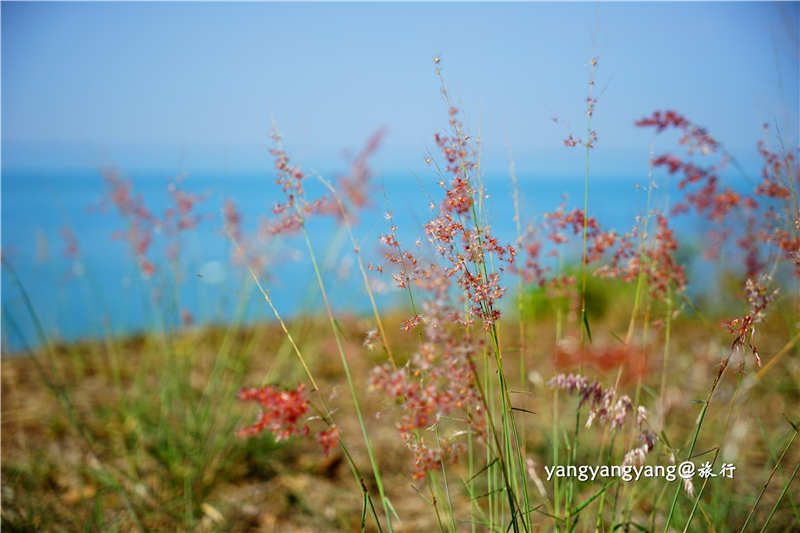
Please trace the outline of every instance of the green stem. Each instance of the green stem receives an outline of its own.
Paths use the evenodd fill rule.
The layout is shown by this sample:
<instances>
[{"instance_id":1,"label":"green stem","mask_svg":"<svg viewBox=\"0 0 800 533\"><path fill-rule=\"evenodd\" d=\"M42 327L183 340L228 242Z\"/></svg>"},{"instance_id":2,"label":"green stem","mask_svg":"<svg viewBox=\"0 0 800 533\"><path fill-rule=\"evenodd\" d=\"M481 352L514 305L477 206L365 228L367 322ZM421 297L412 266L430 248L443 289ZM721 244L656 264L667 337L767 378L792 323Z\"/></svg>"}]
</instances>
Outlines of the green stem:
<instances>
[{"instance_id":1,"label":"green stem","mask_svg":"<svg viewBox=\"0 0 800 533\"><path fill-rule=\"evenodd\" d=\"M701 410L686 458L687 460L691 458L704 419L714 392L718 385L731 357L733 352L730 353L727 359L723 360L720 370L718 372ZM666 520L664 532L668 533L670 524L673 516L681 486L678 482L670 507L669 513Z\"/></svg>"},{"instance_id":2,"label":"green stem","mask_svg":"<svg viewBox=\"0 0 800 533\"><path fill-rule=\"evenodd\" d=\"M332 312L325 287L307 230L304 224L302 229L305 240L328 315L329 320L335 339L340 357L354 404L365 444L382 503L389 531L393 531L390 512L384 490L379 468L375 458L370 439L368 435L362 412L343 347L338 327Z\"/></svg>"},{"instance_id":3,"label":"green stem","mask_svg":"<svg viewBox=\"0 0 800 533\"><path fill-rule=\"evenodd\" d=\"M791 438L785 447L771 471L760 492L753 506L747 516L745 521L740 530L740 533L744 532L750 520L755 512L766 489L779 466L783 458L793 443L798 434L798 429L795 427ZM790 479L793 479L794 473Z\"/></svg>"},{"instance_id":4,"label":"green stem","mask_svg":"<svg viewBox=\"0 0 800 533\"><path fill-rule=\"evenodd\" d=\"M767 519L759 532L763 533L767 531L767 527L778 507L783 498L786 494L797 473L800 468L800 463L798 463L794 470L792 474L786 483L779 497L771 510L769 515Z\"/></svg>"}]
</instances>

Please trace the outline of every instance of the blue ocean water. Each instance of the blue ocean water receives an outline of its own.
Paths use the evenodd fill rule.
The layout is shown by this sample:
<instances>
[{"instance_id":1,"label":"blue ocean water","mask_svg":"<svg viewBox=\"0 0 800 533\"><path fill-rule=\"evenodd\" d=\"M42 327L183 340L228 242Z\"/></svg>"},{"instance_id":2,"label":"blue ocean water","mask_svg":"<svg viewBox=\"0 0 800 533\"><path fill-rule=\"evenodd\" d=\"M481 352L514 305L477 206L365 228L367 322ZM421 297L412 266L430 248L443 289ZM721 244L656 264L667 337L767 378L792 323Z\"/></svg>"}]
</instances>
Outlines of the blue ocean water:
<instances>
[{"instance_id":1,"label":"blue ocean water","mask_svg":"<svg viewBox=\"0 0 800 533\"><path fill-rule=\"evenodd\" d=\"M230 322L239 312L245 321L267 320L273 316L247 279L246 271L230 262L234 246L224 233L221 210L226 199L234 202L242 216L244 231L255 231L261 217L272 217L272 205L283 197L269 172L252 172L223 177L214 173L196 173L182 179L181 188L204 196L196 211L204 216L196 228L180 235L180 283L174 284L174 272L163 258L162 236L157 235L152 255L157 265L157 275L144 279L127 244L113 235L126 227L123 219L112 210L105 214L98 209L106 187L98 171L19 171L8 170L2 175L2 252L17 278L5 267L2 274L3 351L16 351L42 342L19 285L23 287L47 336L67 340L100 336L106 327L118 334L164 327L164 316L174 323L181 311L189 311L195 324ZM381 263L379 236L388 231L387 206L404 247L413 248L416 240L425 243L423 223L430 218L429 199L442 196L436 175L415 177L387 173L374 179L370 195L375 203L360 213L354 231L367 263ZM320 260L333 306L340 312L364 312L370 307L346 234L333 218L319 218L308 223L311 240ZM303 239L286 236L272 245L272 260L263 279L279 311L286 316L321 309L321 300ZM645 185L647 177L592 178L590 182L590 213L605 227L627 232L646 209L647 193L636 184ZM569 208L583 206L583 177L558 178L542 175L522 175L518 177L522 225L539 221L543 212L555 210L563 200ZM511 244L516 237L511 182L506 174L485 176L489 221L496 236ZM159 215L169 207L168 183L175 178L150 171L126 176L151 211ZM389 272L379 275L373 271L380 306L403 305L406 296L393 288ZM652 194L651 206L661 208L678 199L678 192L665 185ZM678 217L676 232L690 242L699 240L690 216ZM66 242L60 234L66 226L74 232L80 251L76 259L65 257ZM154 312L153 295L159 295L161 313Z\"/></svg>"}]
</instances>

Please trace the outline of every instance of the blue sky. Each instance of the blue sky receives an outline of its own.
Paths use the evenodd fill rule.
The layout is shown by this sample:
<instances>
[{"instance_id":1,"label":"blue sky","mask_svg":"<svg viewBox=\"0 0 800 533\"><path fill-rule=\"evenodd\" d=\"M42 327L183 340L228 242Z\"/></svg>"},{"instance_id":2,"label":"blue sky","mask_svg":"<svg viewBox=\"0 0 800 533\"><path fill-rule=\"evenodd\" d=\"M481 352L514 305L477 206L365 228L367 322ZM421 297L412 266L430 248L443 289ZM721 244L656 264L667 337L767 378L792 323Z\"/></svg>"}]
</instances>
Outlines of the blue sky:
<instances>
[{"instance_id":1,"label":"blue sky","mask_svg":"<svg viewBox=\"0 0 800 533\"><path fill-rule=\"evenodd\" d=\"M611 170L622 155L646 161L652 137L632 126L634 120L658 108L675 108L707 127L732 150L753 153L763 121L778 122L790 143L798 142L798 4L601 3L597 4L408 4L10 3L2 2L2 129L4 166L90 167L99 164L117 164L124 167L257 169L269 164L263 149L273 116L299 160L324 167L337 158L341 149L358 147L375 128L386 125L390 132L379 160L384 169L401 171L421 161L434 133L446 124L446 110L439 93L432 58L440 55L450 92L466 113L469 128L484 139L487 167L504 168L509 143L520 166L535 165L543 172L559 164L561 140L570 132L549 120L558 115L578 132L583 130L589 59L599 56L597 87L603 91L595 113L599 142L595 157Z\"/></svg>"}]
</instances>

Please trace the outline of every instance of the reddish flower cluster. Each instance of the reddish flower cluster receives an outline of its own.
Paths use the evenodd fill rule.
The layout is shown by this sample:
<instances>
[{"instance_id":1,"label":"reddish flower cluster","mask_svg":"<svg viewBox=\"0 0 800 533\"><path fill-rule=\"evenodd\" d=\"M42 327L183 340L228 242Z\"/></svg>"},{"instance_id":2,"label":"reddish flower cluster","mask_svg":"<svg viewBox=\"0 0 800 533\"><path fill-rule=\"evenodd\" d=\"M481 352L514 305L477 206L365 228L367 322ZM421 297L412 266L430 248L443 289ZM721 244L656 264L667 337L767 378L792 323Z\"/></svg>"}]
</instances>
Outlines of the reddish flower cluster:
<instances>
[{"instance_id":1,"label":"reddish flower cluster","mask_svg":"<svg viewBox=\"0 0 800 533\"><path fill-rule=\"evenodd\" d=\"M774 259L781 258L789 261L796 276L800 276L800 218L792 198L792 191L800 188L800 175L795 152L789 151L781 155L768 149L764 141L759 142L758 150L763 160L761 181L750 196L733 191L730 187L721 188L719 173L727 164L730 158L718 142L705 130L674 111L658 112L637 122L638 126L655 127L657 132L673 128L683 132L679 143L686 147L689 156L699 153L704 155L721 154L716 163L708 167L700 166L671 154L660 155L653 160L653 165L666 167L670 174L683 174L678 186L682 189L692 186L692 190L686 193L685 202L675 205L673 213L685 212L692 208L716 224L727 222L734 211L740 218L727 227L713 228L706 256L717 258L728 237L735 235L735 242L743 252L747 277L756 277L768 261L761 260L760 253L767 249ZM765 133L770 129L765 125Z\"/></svg>"},{"instance_id":2,"label":"reddish flower cluster","mask_svg":"<svg viewBox=\"0 0 800 533\"><path fill-rule=\"evenodd\" d=\"M529 227L521 240L524 262L514 271L527 283L534 283L546 291L548 298L564 301L570 311L577 311L580 307L580 292L575 276L564 272L552 272L552 268L546 264L553 258L561 258L568 253L568 246L579 249L583 238L584 222L586 226L586 251L585 260L587 265L600 260L614 245L618 240L617 232L603 230L594 217L585 218L583 209L566 210L566 202L562 203L555 211L544 214L542 223L537 228Z\"/></svg>"},{"instance_id":3,"label":"reddish flower cluster","mask_svg":"<svg viewBox=\"0 0 800 533\"><path fill-rule=\"evenodd\" d=\"M163 226L171 229L176 232L194 228L201 219L201 216L192 212L193 207L204 198L177 188L183 178L179 177L175 182L169 184L168 190L174 206L166 210L163 222Z\"/></svg>"},{"instance_id":4,"label":"reddish flower cluster","mask_svg":"<svg viewBox=\"0 0 800 533\"><path fill-rule=\"evenodd\" d=\"M587 97L586 102L587 100L587 115L588 117L592 117L594 112L594 109L597 103L597 98ZM593 80L589 83L593 84Z\"/></svg>"},{"instance_id":5,"label":"reddish flower cluster","mask_svg":"<svg viewBox=\"0 0 800 533\"><path fill-rule=\"evenodd\" d=\"M261 411L257 420L252 426L238 430L237 435L242 438L258 434L265 430L273 434L276 441L284 440L294 435L309 435L310 431L307 424L300 425L301 418L305 416L309 409L309 404L306 398L304 385L300 384L296 389L280 390L272 386L267 386L259 388L247 388L240 391L239 398L245 401L253 401L259 404ZM319 431L316 435L316 439L326 456L339 444L339 431L337 425L333 424L326 429Z\"/></svg>"},{"instance_id":6,"label":"reddish flower cluster","mask_svg":"<svg viewBox=\"0 0 800 533\"><path fill-rule=\"evenodd\" d=\"M663 154L653 159L652 163L653 167L667 167L669 174L682 173L683 177L678 184L681 190L690 185L694 187L694 191L688 191L685 196L686 203L680 203L675 206L673 213L686 212L691 205L701 216L706 216L712 221L721 222L734 208L745 207L754 207L729 187L720 191L718 172L724 168L729 160L727 156L721 157L718 162L709 167L702 167L671 154ZM689 156L699 153L705 155L717 153L721 146L705 129L694 124L675 111L655 111L650 118L644 118L634 123L640 127L655 127L658 133L670 128L675 128L683 133L678 143L686 147Z\"/></svg>"},{"instance_id":7,"label":"reddish flower cluster","mask_svg":"<svg viewBox=\"0 0 800 533\"><path fill-rule=\"evenodd\" d=\"M545 276L550 269L542 265L541 255L542 251L542 242L538 240L532 228L529 228L522 237L521 244L524 259L524 264L514 270L520 275L526 283L536 283L543 287L546 281Z\"/></svg>"},{"instance_id":8,"label":"reddish flower cluster","mask_svg":"<svg viewBox=\"0 0 800 533\"><path fill-rule=\"evenodd\" d=\"M547 231L547 238L556 245L568 243L571 236L583 235L584 226L586 227L587 249L586 260L587 264L598 260L604 253L616 240L616 231L603 231L594 217L585 218L583 209L574 209L568 213L564 210L564 203L555 211L544 215L544 226Z\"/></svg>"},{"instance_id":9,"label":"reddish flower cluster","mask_svg":"<svg viewBox=\"0 0 800 533\"><path fill-rule=\"evenodd\" d=\"M299 167L290 165L290 159L282 147L281 137L274 129L271 135L275 147L269 150L275 158L274 167L276 171L275 181L281 188L286 197L285 203L277 202L273 208L273 213L279 218L270 225L270 230L272 234L285 233L292 233L300 230L303 225L303 216L311 213L315 205L319 207L323 202L318 200L315 204L308 204L305 200L304 195L305 191L303 182L306 177Z\"/></svg>"},{"instance_id":10,"label":"reddish flower cluster","mask_svg":"<svg viewBox=\"0 0 800 533\"><path fill-rule=\"evenodd\" d=\"M119 214L123 216L129 224L127 231L114 233L115 238L123 238L128 241L139 265L141 271L145 277L151 277L155 272L155 266L148 256L148 251L153 241L153 229L158 225L158 221L145 206L141 196L133 196L130 182L122 178L116 170L105 169L101 172L109 190L108 199L116 208ZM108 207L104 203L103 207Z\"/></svg>"},{"instance_id":11,"label":"reddish flower cluster","mask_svg":"<svg viewBox=\"0 0 800 533\"><path fill-rule=\"evenodd\" d=\"M589 94L586 98L586 116L589 123L594 114L598 99L591 96L592 90L595 84L595 69L598 63L598 58L593 58L590 63ZM589 149L594 148L597 143L597 132L591 129L588 134L588 138L585 140L570 133L568 137L563 142L565 147L572 148L579 145L584 146ZM554 123L559 124L558 116L552 118Z\"/></svg>"},{"instance_id":12,"label":"reddish flower cluster","mask_svg":"<svg viewBox=\"0 0 800 533\"><path fill-rule=\"evenodd\" d=\"M776 297L778 293L778 288L770 291L768 287L771 280L769 276L763 274L756 282L751 279L746 280L745 289L746 296L750 307L748 312L744 317L732 319L724 324L734 337L731 347L732 350L742 347L750 350L755 357L757 365L761 367L761 362L757 348L754 344L755 328L756 324L762 322L766 315L766 310L769 305Z\"/></svg>"},{"instance_id":13,"label":"reddish flower cluster","mask_svg":"<svg viewBox=\"0 0 800 533\"><path fill-rule=\"evenodd\" d=\"M419 264L417 259L414 255L407 251L402 249L396 234L397 230L397 226L392 223L390 226L390 234L380 235L380 241L386 248L384 255L384 259L398 267L398 272L391 275L398 288L405 289L411 286L412 279L419 279L422 275L419 269ZM376 268L378 272L383 272L383 266L378 266L370 265L370 269ZM387 213L385 218L390 221L393 219L391 213Z\"/></svg>"},{"instance_id":14,"label":"reddish flower cluster","mask_svg":"<svg viewBox=\"0 0 800 533\"><path fill-rule=\"evenodd\" d=\"M759 150L765 162L762 174L762 179L753 196L743 195L734 191L730 187L720 188L718 172L726 167L729 157L722 150L719 142L710 136L708 132L674 111L658 112L637 122L637 126L654 127L658 133L672 127L683 132L679 142L686 147L689 157L696 153L707 155L723 152L717 163L709 167L702 167L670 154L661 155L653 160L653 166L665 166L670 174L683 174L678 186L683 189L691 185L694 189L686 194L684 203L677 204L673 210L675 214L688 211L692 206L702 216L717 224L727 222L730 213L736 212L744 222L736 221L732 226L712 228L709 232L709 243L705 256L718 259L721 250L730 236L736 234L736 243L743 252L747 277L757 276L765 264L760 258L760 243L775 245L789 260L794 260L800 247L800 239L791 228L792 210L788 201L791 179L800 179L792 175L793 157L790 153L783 159L766 149L763 143L759 143ZM774 206L770 206L763 219L763 225L759 226L756 215L760 202L755 200L758 195L766 201L783 205L784 214L776 217ZM795 272L800 276L800 265Z\"/></svg>"},{"instance_id":15,"label":"reddish flower cluster","mask_svg":"<svg viewBox=\"0 0 800 533\"><path fill-rule=\"evenodd\" d=\"M597 141L597 133L594 129L589 132L589 138L585 141L579 137L574 137L571 133L563 142L565 147L571 148L580 145L584 146L588 148L595 148Z\"/></svg>"},{"instance_id":16,"label":"reddish flower cluster","mask_svg":"<svg viewBox=\"0 0 800 533\"><path fill-rule=\"evenodd\" d=\"M758 150L764 162L761 174L762 182L757 186L756 193L762 196L778 199L788 199L791 195L791 186L790 181L792 176L787 174L791 174L792 168L797 160L793 153L788 153L782 157L766 148L764 140L758 142ZM765 133L769 131L768 124L763 126Z\"/></svg>"},{"instance_id":17,"label":"reddish flower cluster","mask_svg":"<svg viewBox=\"0 0 800 533\"><path fill-rule=\"evenodd\" d=\"M651 242L640 243L640 248L634 245L635 236L640 233L635 230L620 238L611 263L598 269L595 274L604 277L616 277L626 281L631 281L637 278L640 273L644 276L653 298L661 299L666 295L670 287L679 292L683 291L687 284L683 266L676 263L675 256L678 246L673 230L669 226L668 219L661 214L656 214L656 221L658 229Z\"/></svg>"},{"instance_id":18,"label":"reddish flower cluster","mask_svg":"<svg viewBox=\"0 0 800 533\"><path fill-rule=\"evenodd\" d=\"M335 199L324 196L314 200L306 200L304 182L307 176L298 166L290 165L290 159L282 146L280 135L274 129L271 136L275 146L269 151L275 158L274 166L277 173L275 182L280 186L286 198L285 203L277 202L273 208L273 212L278 218L267 227L272 234L298 232L303 226L304 218L313 214L333 215L341 220L343 215L341 207ZM365 146L352 162L349 175L339 178L337 186L353 210L367 206L369 183L372 173L367 161L377 150L385 134L385 130L378 130L368 140Z\"/></svg>"},{"instance_id":19,"label":"reddish flower cluster","mask_svg":"<svg viewBox=\"0 0 800 533\"><path fill-rule=\"evenodd\" d=\"M192 211L203 198L178 188L183 177L178 178L167 186L173 205L164 212L163 219L155 216L147 209L141 196L133 196L131 182L122 178L116 170L103 169L102 174L108 189L107 199L101 204L101 208L107 209L109 205L115 206L118 213L124 217L128 224L127 230L115 233L114 238L123 238L129 243L143 274L148 278L156 272L155 264L147 255L153 243L154 232L160 232L172 238L173 242L167 248L167 257L171 260L177 260L178 254L177 235L181 232L195 227L202 217Z\"/></svg>"},{"instance_id":20,"label":"reddish flower cluster","mask_svg":"<svg viewBox=\"0 0 800 533\"><path fill-rule=\"evenodd\" d=\"M108 198L123 216L129 216L148 221L154 220L154 218L148 209L145 207L141 196L134 196L132 193L132 187L130 182L122 178L117 170L113 169L102 169L101 172L103 178L109 188Z\"/></svg>"},{"instance_id":21,"label":"reddish flower cluster","mask_svg":"<svg viewBox=\"0 0 800 533\"><path fill-rule=\"evenodd\" d=\"M593 148L596 146L597 140L597 134L595 130L591 130L589 134L589 138L584 145L588 148Z\"/></svg>"},{"instance_id":22,"label":"reddish flower cluster","mask_svg":"<svg viewBox=\"0 0 800 533\"><path fill-rule=\"evenodd\" d=\"M305 386L301 384L294 390L280 390L269 385L261 388L247 388L240 391L239 398L245 401L253 401L259 404L262 409L255 424L236 432L241 437L251 436L267 430L274 434L276 441L284 440L295 434L309 434L307 425L299 426L300 419L308 412L309 405L305 397Z\"/></svg>"},{"instance_id":23,"label":"reddish flower cluster","mask_svg":"<svg viewBox=\"0 0 800 533\"><path fill-rule=\"evenodd\" d=\"M324 455L328 455L339 443L339 431L337 425L331 425L328 429L322 430L316 434L317 442L322 448Z\"/></svg>"},{"instance_id":24,"label":"reddish flower cluster","mask_svg":"<svg viewBox=\"0 0 800 533\"><path fill-rule=\"evenodd\" d=\"M682 129L686 129L691 127L691 123L681 115L675 111L669 110L663 112L657 110L649 117L641 119L635 123L636 126L641 127L655 127L658 133L659 133L671 127Z\"/></svg>"},{"instance_id":25,"label":"reddish flower cluster","mask_svg":"<svg viewBox=\"0 0 800 533\"><path fill-rule=\"evenodd\" d=\"M565 203L562 203L557 210L544 214L543 221L537 231L529 230L523 238L524 265L516 271L528 283L535 283L542 287L561 289L574 285L575 281L573 277L565 275L547 277L551 269L543 265L542 250L542 242L537 238L537 234L544 234L546 239L555 247L546 254L552 256L560 256L559 247L568 244L579 235L582 239L585 222L587 234L586 263L588 264L598 261L618 240L617 232L602 230L596 219L590 216L586 221L582 208L567 212Z\"/></svg>"},{"instance_id":26,"label":"reddish flower cluster","mask_svg":"<svg viewBox=\"0 0 800 533\"><path fill-rule=\"evenodd\" d=\"M415 315L415 316L402 322L402 327L403 331L408 331L417 327L420 323L423 318L419 315Z\"/></svg>"},{"instance_id":27,"label":"reddish flower cluster","mask_svg":"<svg viewBox=\"0 0 800 533\"><path fill-rule=\"evenodd\" d=\"M441 416L461 413L470 427L479 435L484 436L486 432L483 407L472 364L472 358L480 344L469 336L456 337L447 326L460 321L459 313L440 304L427 303L426 311L425 341L406 366L395 370L388 364L375 368L370 375L370 386L387 394L400 404L404 413L397 427L402 437L414 454L415 458L414 479L422 478L428 470L441 468L441 460L454 461L461 447L442 440L441 445L433 447L427 446L418 432L441 421Z\"/></svg>"},{"instance_id":28,"label":"reddish flower cluster","mask_svg":"<svg viewBox=\"0 0 800 533\"><path fill-rule=\"evenodd\" d=\"M230 233L236 242L241 242L242 238L242 218L233 201L229 200L226 200L223 208L223 215L225 227Z\"/></svg>"},{"instance_id":29,"label":"reddish flower cluster","mask_svg":"<svg viewBox=\"0 0 800 533\"><path fill-rule=\"evenodd\" d=\"M422 438L417 442L410 442L409 447L412 451L414 455L414 461L413 478L418 480L424 478L427 471L437 471L441 470L443 464L450 464L457 463L459 455L464 454L464 448L463 444L442 439L438 445L434 447L427 446Z\"/></svg>"},{"instance_id":30,"label":"reddish flower cluster","mask_svg":"<svg viewBox=\"0 0 800 533\"><path fill-rule=\"evenodd\" d=\"M172 239L166 251L168 259L173 262L178 260L180 243L178 237L180 233L196 227L203 217L193 212L195 206L205 198L178 188L184 176L179 176L176 180L168 184L168 191L174 205L165 211L163 219L157 222L164 234Z\"/></svg>"},{"instance_id":31,"label":"reddish flower cluster","mask_svg":"<svg viewBox=\"0 0 800 533\"><path fill-rule=\"evenodd\" d=\"M232 254L232 264L240 266L248 266L256 272L263 272L269 261L268 249L271 242L272 233L270 224L263 220L260 228L250 234L245 234L242 224L242 216L231 200L226 200L223 209L224 228L234 239L235 244Z\"/></svg>"},{"instance_id":32,"label":"reddish flower cluster","mask_svg":"<svg viewBox=\"0 0 800 533\"><path fill-rule=\"evenodd\" d=\"M449 188L446 188L446 201L442 204L446 211L465 215L471 209L473 200L469 177L475 166L472 156L474 155L469 145L469 136L464 134L463 126L457 118L458 109L450 106L449 113L450 117L449 122L453 130L453 135L445 136L438 133L434 135L435 142L441 151L447 163L445 172L453 175Z\"/></svg>"},{"instance_id":33,"label":"reddish flower cluster","mask_svg":"<svg viewBox=\"0 0 800 533\"><path fill-rule=\"evenodd\" d=\"M337 178L336 187L352 212L370 206L371 180L373 176L372 170L369 165L370 158L376 153L381 144L386 133L386 129L379 129L370 136L361 151L352 159L348 174ZM332 214L341 220L342 215L341 210L337 202L332 200L321 207L321 211Z\"/></svg>"},{"instance_id":34,"label":"reddish flower cluster","mask_svg":"<svg viewBox=\"0 0 800 533\"><path fill-rule=\"evenodd\" d=\"M569 286L574 280L569 276L556 276L548 278L551 268L544 265L544 260L542 256L543 244L537 233L531 227L522 238L522 247L525 259L524 264L514 270L521 276L526 283L536 283L539 287L550 286ZM567 238L549 232L546 238L557 245L567 242ZM547 212L541 230L548 231ZM547 255L556 257L559 253L557 249L553 249Z\"/></svg>"},{"instance_id":35,"label":"reddish flower cluster","mask_svg":"<svg viewBox=\"0 0 800 533\"><path fill-rule=\"evenodd\" d=\"M797 209L796 198L792 198L792 191L800 191L800 169L796 154L788 151L782 156L767 149L764 142L760 140L758 149L763 161L761 181L754 193L760 197L767 208L763 215L761 226L757 232L751 228L751 237L755 237L760 242L765 244L792 264L794 275L800 278L800 213ZM749 269L748 275L752 276L756 272ZM768 134L768 128L765 124L764 129ZM796 153L800 153L799 146ZM751 217L751 223L755 222Z\"/></svg>"},{"instance_id":36,"label":"reddish flower cluster","mask_svg":"<svg viewBox=\"0 0 800 533\"><path fill-rule=\"evenodd\" d=\"M469 315L463 319L468 324L477 317L488 330L501 315L495 304L503 296L505 289L500 286L500 274L504 269L503 263L512 264L516 251L512 246L500 244L487 227L480 227L473 203L473 195L479 193L472 188L470 173L475 166L470 158L469 137L463 133L463 126L457 118L457 109L450 107L449 114L453 134L449 136L436 135L435 139L447 162L446 171L450 176L448 180L445 176L439 183L444 191L444 197L438 206L438 214L425 224L425 231L431 244L445 263L441 266L434 264L425 269L410 252L402 249L396 236L396 226L392 224L390 234L381 236L381 242L388 248L385 254L386 260L398 266L400 272L393 277L399 287L406 288L413 282L422 288L437 290L447 284L444 278L453 278L462 291L464 300L468 303ZM488 271L487 264L490 255L499 266L497 272Z\"/></svg>"},{"instance_id":37,"label":"reddish flower cluster","mask_svg":"<svg viewBox=\"0 0 800 533\"><path fill-rule=\"evenodd\" d=\"M458 109L451 107L449 113L453 133L450 137L434 136L447 162L446 170L453 175L448 183L444 180L439 182L446 196L439 206L439 215L430 220L425 226L426 234L440 256L445 259L446 265L443 270L448 277L454 276L468 303L471 317L479 317L487 330L495 323L500 314L495 304L504 295L505 289L499 285L499 274L486 270L486 257L492 254L499 263L513 263L516 251L511 245L502 245L492 236L488 227L480 227L474 210L473 199L474 191L471 184L470 171L475 168L468 146L469 136L464 134L463 126L457 118ZM466 225L461 216L471 212L474 230ZM501 265L498 270L504 270Z\"/></svg>"}]
</instances>

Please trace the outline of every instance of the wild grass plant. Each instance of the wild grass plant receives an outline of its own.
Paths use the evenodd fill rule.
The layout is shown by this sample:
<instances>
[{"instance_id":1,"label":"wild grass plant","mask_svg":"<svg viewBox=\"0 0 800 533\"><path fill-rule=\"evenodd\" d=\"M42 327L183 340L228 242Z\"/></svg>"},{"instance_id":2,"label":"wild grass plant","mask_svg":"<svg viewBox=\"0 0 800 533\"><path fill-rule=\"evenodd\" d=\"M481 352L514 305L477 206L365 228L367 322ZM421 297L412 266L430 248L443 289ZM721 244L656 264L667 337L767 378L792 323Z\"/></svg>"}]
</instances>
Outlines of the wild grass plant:
<instances>
[{"instance_id":1,"label":"wild grass plant","mask_svg":"<svg viewBox=\"0 0 800 533\"><path fill-rule=\"evenodd\" d=\"M446 130L434 136L435 152L424 154L438 191L423 190L428 214L418 241L404 243L388 197L380 198L369 163L384 134L376 132L351 162L349 173L333 181L294 164L276 127L271 135L275 182L284 196L256 234L247 234L235 204L228 199L218 219L243 286L236 318L224 327L192 327L193 317L181 304L179 286L189 281L181 257L181 238L203 219L198 210L204 199L183 190L178 179L168 189L172 207L156 216L118 173L106 172L107 203L126 223L120 235L144 281L158 331L123 339L104 329L101 343L62 344L49 337L9 261L2 266L26 303L26 318L4 312L4 328L21 332L19 320L33 320L38 335L26 359L4 362L3 525L11 530L208 530L515 531L787 531L800 528L797 492L798 371L800 308L800 179L796 151L758 144L764 167L747 193L726 184L729 172L747 173L718 139L676 111L657 111L635 123L660 146L663 134L677 133L677 152L651 156L650 172L641 188L647 205L628 231L605 228L592 213L591 153L600 143L591 119L603 104L594 87L598 60L591 59L583 138L570 131L564 148L586 150L582 207L555 206L538 220L524 220L513 164L510 173L517 240L505 243L492 231L491 198L481 168L481 140L471 134L452 101L436 57L435 66L446 111ZM717 261L737 300L737 309L707 310L690 289L690 266L681 262L681 235L674 229L676 218L690 211L710 230L704 254ZM301 243L323 306L289 319L270 296L270 262L284 239ZM343 254L353 258L370 312L363 317L341 316L331 298L328 258ZM706 466L716 477L557 477L552 472L587 467L674 468L686 461ZM375 240L356 225L359 212L369 204L386 205L383 233ZM313 243L308 224L322 218L335 221L339 231L324 254ZM405 297L400 309L381 309L373 293L380 280L394 284ZM275 320L262 326L243 325L245 305L255 293ZM667 209L656 209L659 188L674 179L682 196ZM31 418L19 389L54 410ZM78 261L81 244L66 231L67 253ZM379 262L363 251L380 246ZM64 447L55 450L41 444L43 437ZM239 488L254 488L252 502ZM350 473L339 479L339 463Z\"/></svg>"}]
</instances>

